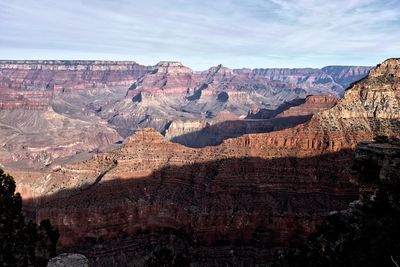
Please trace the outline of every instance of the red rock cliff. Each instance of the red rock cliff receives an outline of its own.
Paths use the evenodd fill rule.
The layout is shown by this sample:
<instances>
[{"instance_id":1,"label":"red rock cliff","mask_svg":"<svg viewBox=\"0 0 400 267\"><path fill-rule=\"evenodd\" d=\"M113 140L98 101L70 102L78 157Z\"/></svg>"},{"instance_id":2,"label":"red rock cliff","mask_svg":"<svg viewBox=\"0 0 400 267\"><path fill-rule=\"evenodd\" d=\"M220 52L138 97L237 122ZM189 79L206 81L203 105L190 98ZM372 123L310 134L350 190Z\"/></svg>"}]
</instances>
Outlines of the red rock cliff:
<instances>
[{"instance_id":1,"label":"red rock cliff","mask_svg":"<svg viewBox=\"0 0 400 267\"><path fill-rule=\"evenodd\" d=\"M221 146L192 149L166 141L155 130L144 130L127 139L121 149L111 152L98 154L91 159L75 164L58 167L41 178L24 179L22 173L17 183L32 199L26 201L38 220L48 218L61 232L60 247L85 253L97 264L131 264L146 257L155 237L161 243L165 234L172 243L179 241L188 244L194 263L202 265L215 263L238 264L253 264L265 262L273 249L287 245L294 238L304 238L329 211L346 207L349 202L357 197L357 189L349 183L347 168L351 164L352 150L360 140L369 140L380 134L399 136L400 60L392 59L384 62L365 79L352 86L332 109L316 113L309 122L286 130L263 134L253 134L226 140Z\"/></svg>"}]
</instances>

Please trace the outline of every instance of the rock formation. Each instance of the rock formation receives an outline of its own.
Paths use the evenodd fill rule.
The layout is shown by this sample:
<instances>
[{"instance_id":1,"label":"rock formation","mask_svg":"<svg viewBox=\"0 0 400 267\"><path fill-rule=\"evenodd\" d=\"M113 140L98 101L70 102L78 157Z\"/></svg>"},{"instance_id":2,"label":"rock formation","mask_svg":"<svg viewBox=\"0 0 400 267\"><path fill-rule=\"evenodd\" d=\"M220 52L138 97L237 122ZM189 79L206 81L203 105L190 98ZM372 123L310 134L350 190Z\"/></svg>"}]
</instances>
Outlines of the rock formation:
<instances>
[{"instance_id":1,"label":"rock formation","mask_svg":"<svg viewBox=\"0 0 400 267\"><path fill-rule=\"evenodd\" d=\"M190 124L194 121L201 121L214 116L222 111L227 111L239 117L245 117L251 109L277 109L285 103L298 98L304 98L308 95L338 96L346 89L327 73L318 69L278 69L232 70L221 65L214 67L202 72L195 72L178 62L160 62L150 71L139 79L131 86L126 99L120 102L116 107L111 107L101 113L104 118L110 118L110 123L116 127L122 136L128 136L137 130L147 127L155 128L161 132L165 132L172 121L179 120ZM352 82L367 75L370 68L366 67L336 67L336 72L343 68L343 73L335 75Z\"/></svg>"},{"instance_id":2,"label":"rock formation","mask_svg":"<svg viewBox=\"0 0 400 267\"><path fill-rule=\"evenodd\" d=\"M345 66L327 66L321 69L321 70L331 76L334 81L342 86L343 89L347 89L355 80L359 80L365 77L371 69L371 67Z\"/></svg>"},{"instance_id":3,"label":"rock formation","mask_svg":"<svg viewBox=\"0 0 400 267\"><path fill-rule=\"evenodd\" d=\"M40 89L47 90L54 90L55 93L61 93L109 87L118 87L127 88L139 77L146 73L149 68L132 61L61 61L51 60L53 61L27 60L10 61L0 60L0 89L7 88L19 90L36 90Z\"/></svg>"},{"instance_id":4,"label":"rock formation","mask_svg":"<svg viewBox=\"0 0 400 267\"><path fill-rule=\"evenodd\" d=\"M287 245L295 238L304 239L330 211L345 208L351 200L357 199L358 189L349 182L348 169L351 165L352 151L357 143L384 134L399 137L400 60L391 59L378 66L368 77L350 87L346 92L343 99L330 109L318 112L307 122L296 127L268 133L250 134L226 140L219 146L194 149L169 142L155 130L147 129L140 131L129 137L119 149L110 152L100 153L85 161L58 166L51 166L40 174L19 172L13 173L21 192L26 199L27 211L38 220L48 218L60 231L60 249L66 251L78 251L88 256L93 264L99 265L122 264L127 265L142 264L160 250L190 258L193 264L204 266L212 264L229 265L254 265L266 262L274 249Z\"/></svg>"},{"instance_id":5,"label":"rock formation","mask_svg":"<svg viewBox=\"0 0 400 267\"><path fill-rule=\"evenodd\" d=\"M38 169L58 159L74 155L78 153L92 150L102 146L110 145L122 139L118 133L104 122L95 117L86 120L80 119L75 119L55 112L50 106L45 110L18 109L14 110L0 110L0 123L1 129L0 142L1 146L0 151L0 162L5 166L20 169L27 169L29 168Z\"/></svg>"},{"instance_id":6,"label":"rock formation","mask_svg":"<svg viewBox=\"0 0 400 267\"><path fill-rule=\"evenodd\" d=\"M0 65L0 145L0 162L8 167L21 168L39 168L57 159L73 155L80 152L87 151L103 146L111 144L123 138L103 120L95 115L95 110L104 105L112 103L125 96L126 90L136 79L146 73L148 68L133 62L91 61L7 61L1 60Z\"/></svg>"},{"instance_id":7,"label":"rock formation","mask_svg":"<svg viewBox=\"0 0 400 267\"><path fill-rule=\"evenodd\" d=\"M201 147L220 144L227 139L253 133L265 133L293 127L294 126L308 121L314 113L331 108L336 104L338 98L330 96L309 96L305 99L296 99L283 104L275 110L270 110L260 109L253 111L244 119L227 112L221 112L215 117L202 120L182 121L173 121L168 127L165 132L165 137L175 142L191 147Z\"/></svg>"},{"instance_id":8,"label":"rock formation","mask_svg":"<svg viewBox=\"0 0 400 267\"><path fill-rule=\"evenodd\" d=\"M221 65L202 71L194 71L178 62L163 62L151 67L143 66L131 61L9 61L1 60L0 68L0 136L2 136L0 150L0 163L9 167L20 168L39 168L55 161L62 161L78 153L109 145L124 138L141 129L151 127L173 139L177 138L179 142L196 147L218 144L226 138L238 136L244 133L266 132L287 127L305 121L308 115L296 120L279 120L270 122L255 121L251 123L239 121L237 125L231 122L226 122L226 127L237 130L230 134L213 133L208 126L246 117L250 110L277 110L292 99L303 98L308 94L337 95L337 87L343 88L332 79L323 83L314 82L315 71L322 74L322 70L301 69L293 70L232 70ZM345 67L336 67L330 72L347 81L353 81L365 72L367 68ZM204 141L195 144L186 134L192 134ZM65 123L55 123L55 118ZM270 123L283 125L275 127ZM325 78L330 75L324 72ZM215 126L218 133L220 128Z\"/></svg>"},{"instance_id":9,"label":"rock formation","mask_svg":"<svg viewBox=\"0 0 400 267\"><path fill-rule=\"evenodd\" d=\"M84 256L79 254L65 253L63 253L56 257L51 259L50 260L47 266L48 267L89 267L89 263L88 259Z\"/></svg>"},{"instance_id":10,"label":"rock formation","mask_svg":"<svg viewBox=\"0 0 400 267\"><path fill-rule=\"evenodd\" d=\"M315 88L314 90L327 90L323 87L327 87L341 95L343 94L345 89L347 89L350 84L365 77L371 69L371 67L351 66L328 66L321 69L303 68L305 69L278 69L274 68L268 69L255 69L252 71L255 75L266 77L271 80L275 80L290 84L294 87L300 89L307 90L311 87ZM237 70L235 71L242 72L247 70Z\"/></svg>"},{"instance_id":11,"label":"rock formation","mask_svg":"<svg viewBox=\"0 0 400 267\"><path fill-rule=\"evenodd\" d=\"M303 158L279 157L275 159L268 157L261 158L247 154L245 147L239 148L223 146L196 150L168 142L157 132L149 129L137 133L127 140L121 149L108 153L99 154L89 160L76 164L58 167L39 180L29 179L32 194L31 211L39 218L49 217L53 224L58 227L61 233L60 245L67 251L78 251L87 255L95 262L106 262L110 260L120 263L122 254L126 255L125 247L131 251L124 264L130 264L149 253L145 246L151 246L150 237L163 238L165 231L173 231L174 235L186 237L181 241L191 244L190 254L201 264L207 264L210 260L223 261L230 260L232 250L238 253L233 259L239 260L241 254L246 255L238 262L260 262L271 253L273 248L287 245L292 238L304 238L329 210L344 207L357 196L357 190L348 183L341 167L333 170L328 167L334 162L339 166L345 160L350 160L351 155L345 152L315 157Z\"/></svg>"}]
</instances>

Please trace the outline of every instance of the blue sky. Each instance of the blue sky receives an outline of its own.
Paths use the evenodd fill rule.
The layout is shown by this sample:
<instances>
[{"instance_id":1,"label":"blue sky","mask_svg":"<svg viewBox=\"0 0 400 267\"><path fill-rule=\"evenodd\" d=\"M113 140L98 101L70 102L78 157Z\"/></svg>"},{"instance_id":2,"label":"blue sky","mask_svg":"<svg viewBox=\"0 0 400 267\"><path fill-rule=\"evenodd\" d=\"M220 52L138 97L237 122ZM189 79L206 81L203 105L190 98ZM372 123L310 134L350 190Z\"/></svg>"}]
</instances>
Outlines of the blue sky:
<instances>
[{"instance_id":1,"label":"blue sky","mask_svg":"<svg viewBox=\"0 0 400 267\"><path fill-rule=\"evenodd\" d=\"M201 70L220 63L231 68L248 67L318 67L335 64L350 65L374 65L390 57L400 57L400 0L204 0L200 1L190 0L53 0L0 0L0 59L84 59L133 60L146 65L152 65L162 60L177 60L196 70Z\"/></svg>"}]
</instances>

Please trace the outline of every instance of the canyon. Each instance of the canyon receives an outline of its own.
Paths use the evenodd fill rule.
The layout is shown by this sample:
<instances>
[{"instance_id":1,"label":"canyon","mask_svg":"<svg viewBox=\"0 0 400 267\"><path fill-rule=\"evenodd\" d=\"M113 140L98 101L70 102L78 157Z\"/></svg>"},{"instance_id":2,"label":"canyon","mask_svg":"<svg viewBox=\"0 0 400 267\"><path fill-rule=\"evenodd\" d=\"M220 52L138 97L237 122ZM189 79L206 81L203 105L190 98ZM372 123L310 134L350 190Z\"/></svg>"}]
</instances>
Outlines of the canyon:
<instances>
[{"instance_id":1,"label":"canyon","mask_svg":"<svg viewBox=\"0 0 400 267\"><path fill-rule=\"evenodd\" d=\"M161 62L136 80L115 104L85 105L97 111L93 118L107 120L107 127L126 139L120 144L91 153L84 159L77 158L66 162L50 162L40 170L7 169L16 179L18 190L24 198L26 212L37 221L48 218L60 232L59 250L65 252L78 252L88 257L93 266L121 265L142 266L154 256L164 253L195 266L216 265L254 265L267 263L277 249L289 246L293 240L304 240L331 211L345 209L350 202L358 198L359 188L350 182L353 153L358 142L385 136L400 138L400 59L389 59L370 71L367 77L353 84L348 77L365 74L364 68L347 68L329 67L318 70L309 69L301 70L230 70L221 66L202 72L194 72L176 62ZM200 148L194 148L169 141L187 135L181 142L190 145L200 136L212 136L201 141ZM60 113L71 119L81 116L83 112L77 109L75 113ZM62 111L62 105L50 105L54 111ZM140 123L135 122L144 114L149 115ZM56 95L50 102L60 101ZM345 92L343 86L349 84L349 88Z\"/></svg>"},{"instance_id":2,"label":"canyon","mask_svg":"<svg viewBox=\"0 0 400 267\"><path fill-rule=\"evenodd\" d=\"M20 169L41 169L52 163L66 162L72 158L84 158L94 151L105 151L118 147L121 141L140 129L152 127L174 142L193 147L201 147L220 144L226 139L248 133L258 133L287 128L305 122L310 118L310 114L319 110L322 103L330 108L330 101L304 105L313 112L304 111L302 115L284 116L278 114L299 104L309 95L330 97L334 99L342 95L347 85L365 76L371 68L363 67L332 66L319 69L245 69L233 70L220 65L204 71L194 71L178 62L161 62L154 66L144 66L132 61L66 61L58 60L46 61L0 60L0 164L5 167Z\"/></svg>"}]
</instances>

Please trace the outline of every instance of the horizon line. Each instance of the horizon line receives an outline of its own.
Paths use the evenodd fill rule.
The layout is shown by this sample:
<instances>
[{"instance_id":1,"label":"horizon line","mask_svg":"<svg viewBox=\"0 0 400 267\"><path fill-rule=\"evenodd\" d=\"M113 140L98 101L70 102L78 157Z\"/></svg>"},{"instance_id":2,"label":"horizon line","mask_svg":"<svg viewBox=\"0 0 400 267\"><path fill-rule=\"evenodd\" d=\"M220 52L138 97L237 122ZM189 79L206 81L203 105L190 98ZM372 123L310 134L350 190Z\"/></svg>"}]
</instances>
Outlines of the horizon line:
<instances>
[{"instance_id":1,"label":"horizon line","mask_svg":"<svg viewBox=\"0 0 400 267\"><path fill-rule=\"evenodd\" d=\"M204 71L214 67L221 66L233 70L250 69L248 70L265 69L322 69L328 67L363 67L372 68L388 60L395 59L400 59L395 57L391 57L384 60L374 65L364 65L350 64L352 65L344 64L331 64L315 67L317 66L308 66L294 67L290 66L286 67L257 67L253 68L244 66L239 68L232 68L223 64L219 64L215 65L210 64L210 67L206 69L198 70L186 65L180 60L160 60L155 64L147 65L139 62L135 60L121 60L117 59L113 60L109 59L6 59L0 58L0 63L4 64L5 63L23 64L23 62L27 62L31 63L38 62L46 63L48 64L54 62L54 63L58 62L62 63L63 62L102 63L115 63L136 64L141 65L147 67L154 67L162 62L176 63L180 63L182 66L187 67L194 71Z\"/></svg>"}]
</instances>

